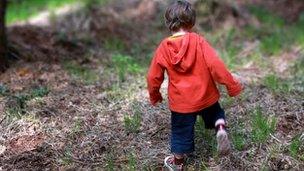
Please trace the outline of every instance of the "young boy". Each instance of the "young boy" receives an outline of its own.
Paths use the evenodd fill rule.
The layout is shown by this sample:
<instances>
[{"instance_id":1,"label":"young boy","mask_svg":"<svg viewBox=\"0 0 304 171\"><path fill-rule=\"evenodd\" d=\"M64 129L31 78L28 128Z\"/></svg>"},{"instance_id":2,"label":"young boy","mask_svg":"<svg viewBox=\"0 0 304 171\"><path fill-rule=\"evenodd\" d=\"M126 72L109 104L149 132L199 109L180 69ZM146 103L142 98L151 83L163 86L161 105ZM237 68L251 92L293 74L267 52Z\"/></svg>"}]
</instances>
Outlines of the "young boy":
<instances>
[{"instance_id":1,"label":"young boy","mask_svg":"<svg viewBox=\"0 0 304 171\"><path fill-rule=\"evenodd\" d=\"M203 37L190 31L195 24L196 14L190 3L184 0L177 0L167 8L165 15L165 21L167 26L172 33L172 36L165 39L161 42L154 55L147 77L148 87L151 102L153 106L162 101L162 96L159 90L164 79L164 72L166 71L169 78L168 93L169 107L171 111L171 148L172 156L166 157L165 164L170 170L183 170L184 156L194 151L194 127L197 115L201 116L205 123L206 128L216 130L216 134L219 153L224 155L228 153L230 149L230 144L225 127L225 113L218 102L220 95L216 85L218 83L225 85L230 96L238 96L242 90L241 84L233 78L231 74L217 55L215 51Z\"/></svg>"}]
</instances>

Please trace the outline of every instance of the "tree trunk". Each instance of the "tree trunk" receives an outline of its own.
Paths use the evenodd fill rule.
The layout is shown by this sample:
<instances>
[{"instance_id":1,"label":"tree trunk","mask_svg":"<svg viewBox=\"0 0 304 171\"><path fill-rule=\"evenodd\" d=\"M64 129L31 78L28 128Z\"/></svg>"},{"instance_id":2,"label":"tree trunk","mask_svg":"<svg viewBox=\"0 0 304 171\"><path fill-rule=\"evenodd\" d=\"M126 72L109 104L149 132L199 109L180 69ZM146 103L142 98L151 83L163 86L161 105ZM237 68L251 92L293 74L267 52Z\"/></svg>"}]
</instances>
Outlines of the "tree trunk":
<instances>
[{"instance_id":1,"label":"tree trunk","mask_svg":"<svg viewBox=\"0 0 304 171\"><path fill-rule=\"evenodd\" d=\"M7 52L7 42L6 37L5 22L5 18L6 4L6 0L0 0L0 72L2 72L8 67Z\"/></svg>"}]
</instances>

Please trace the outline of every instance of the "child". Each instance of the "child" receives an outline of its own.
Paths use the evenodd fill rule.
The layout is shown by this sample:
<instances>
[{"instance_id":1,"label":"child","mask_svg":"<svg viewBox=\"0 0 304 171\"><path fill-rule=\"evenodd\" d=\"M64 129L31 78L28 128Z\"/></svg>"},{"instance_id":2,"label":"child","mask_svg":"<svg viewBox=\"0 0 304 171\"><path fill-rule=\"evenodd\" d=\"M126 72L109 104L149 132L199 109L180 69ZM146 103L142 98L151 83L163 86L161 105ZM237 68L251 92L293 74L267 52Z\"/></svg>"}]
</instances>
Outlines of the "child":
<instances>
[{"instance_id":1,"label":"child","mask_svg":"<svg viewBox=\"0 0 304 171\"><path fill-rule=\"evenodd\" d=\"M169 107L171 111L171 148L172 156L166 157L165 164L170 170L183 170L184 156L194 151L194 127L197 115L201 116L205 123L206 128L216 130L216 134L219 153L224 155L228 153L230 149L230 144L225 127L225 113L218 102L220 95L216 85L218 83L225 85L230 96L238 96L242 90L241 84L235 80L224 64L217 55L215 51L203 37L190 31L195 24L196 14L190 3L184 0L178 0L167 8L165 15L165 21L167 26L173 35L163 40L157 49L151 63L147 78L149 94L152 105L156 105L158 102L162 102L162 96L159 90L164 79L164 71L166 71L169 78L168 93Z\"/></svg>"}]
</instances>

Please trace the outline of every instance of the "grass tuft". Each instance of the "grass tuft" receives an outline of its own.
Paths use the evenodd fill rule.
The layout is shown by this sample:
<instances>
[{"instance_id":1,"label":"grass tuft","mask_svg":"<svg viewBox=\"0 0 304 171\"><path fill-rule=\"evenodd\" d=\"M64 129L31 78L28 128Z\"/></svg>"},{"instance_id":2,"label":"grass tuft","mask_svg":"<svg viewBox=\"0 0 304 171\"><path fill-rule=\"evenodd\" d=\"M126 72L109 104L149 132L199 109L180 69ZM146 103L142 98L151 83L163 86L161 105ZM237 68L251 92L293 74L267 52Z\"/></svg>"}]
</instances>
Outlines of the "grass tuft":
<instances>
[{"instance_id":1,"label":"grass tuft","mask_svg":"<svg viewBox=\"0 0 304 171\"><path fill-rule=\"evenodd\" d=\"M274 29L274 31L269 32L271 33L266 33L266 35L262 37L261 36L260 43L261 43L260 45L262 52L263 52L270 55L274 55L278 54L283 50L281 49L285 48L286 42L286 37L283 37L284 34L282 30L278 30Z\"/></svg>"},{"instance_id":2,"label":"grass tuft","mask_svg":"<svg viewBox=\"0 0 304 171\"><path fill-rule=\"evenodd\" d=\"M21 112L25 112L24 111L26 107L26 102L31 99L31 96L27 94L16 94L18 95L14 95L13 98L14 98L16 102L16 106L14 107L16 110L20 110Z\"/></svg>"},{"instance_id":3,"label":"grass tuft","mask_svg":"<svg viewBox=\"0 0 304 171\"><path fill-rule=\"evenodd\" d=\"M267 88L276 93L281 92L285 92L285 93L290 91L291 89L292 88L290 83L286 81L281 80L277 75L273 74L268 74L270 75L266 75L263 80L263 83Z\"/></svg>"},{"instance_id":4,"label":"grass tuft","mask_svg":"<svg viewBox=\"0 0 304 171\"><path fill-rule=\"evenodd\" d=\"M66 69L67 71L74 79L83 81L86 84L91 84L95 82L99 79L98 74L94 72L94 71L87 67L79 65L79 64L72 62L68 62L64 64L65 71Z\"/></svg>"},{"instance_id":5,"label":"grass tuft","mask_svg":"<svg viewBox=\"0 0 304 171\"><path fill-rule=\"evenodd\" d=\"M120 54L116 54L112 56L112 62L114 66L120 82L124 82L126 79L126 75L127 73L134 74L141 73L143 70L134 60L132 57L125 55Z\"/></svg>"},{"instance_id":6,"label":"grass tuft","mask_svg":"<svg viewBox=\"0 0 304 171\"><path fill-rule=\"evenodd\" d=\"M132 115L134 116L129 116L125 115L124 118L124 124L125 128L128 133L138 133L140 128L141 119L139 115L137 114Z\"/></svg>"},{"instance_id":7,"label":"grass tuft","mask_svg":"<svg viewBox=\"0 0 304 171\"><path fill-rule=\"evenodd\" d=\"M111 153L107 155L106 160L106 170L109 171L114 171L115 170L114 166L115 168L114 161L114 157L112 153Z\"/></svg>"},{"instance_id":8,"label":"grass tuft","mask_svg":"<svg viewBox=\"0 0 304 171\"><path fill-rule=\"evenodd\" d=\"M202 117L198 116L197 119L195 126L195 134L198 138L203 140L204 144L207 148L206 149L214 156L216 156L217 152L216 147L216 142L214 130L209 130L205 128L205 125L203 120Z\"/></svg>"},{"instance_id":9,"label":"grass tuft","mask_svg":"<svg viewBox=\"0 0 304 171\"><path fill-rule=\"evenodd\" d=\"M271 13L271 11L266 9L266 8L259 6L250 6L249 9L251 13L251 14L255 15L258 19L260 21L264 24L269 26L273 26L269 28L273 28L274 26L278 27L282 27L286 24L285 23L284 19L278 16Z\"/></svg>"},{"instance_id":10,"label":"grass tuft","mask_svg":"<svg viewBox=\"0 0 304 171\"><path fill-rule=\"evenodd\" d=\"M13 108L9 108L5 111L6 121L8 123L10 123L14 121L14 120L18 120L22 118L22 110L20 108L16 107L11 107Z\"/></svg>"},{"instance_id":11,"label":"grass tuft","mask_svg":"<svg viewBox=\"0 0 304 171\"><path fill-rule=\"evenodd\" d=\"M73 162L72 156L73 156L72 152L70 147L66 147L64 151L63 155L60 160L60 163L65 166L68 166L72 164Z\"/></svg>"},{"instance_id":12,"label":"grass tuft","mask_svg":"<svg viewBox=\"0 0 304 171\"><path fill-rule=\"evenodd\" d=\"M124 117L124 125L126 132L131 133L138 133L140 130L141 122L142 118L141 117L141 113L137 105L135 105L137 104L133 105L133 115L130 116L126 115Z\"/></svg>"},{"instance_id":13,"label":"grass tuft","mask_svg":"<svg viewBox=\"0 0 304 171\"><path fill-rule=\"evenodd\" d=\"M43 97L49 94L50 90L49 91L48 87L40 87L33 89L31 92L31 98L42 97Z\"/></svg>"},{"instance_id":14,"label":"grass tuft","mask_svg":"<svg viewBox=\"0 0 304 171\"><path fill-rule=\"evenodd\" d=\"M247 142L246 139L245 132L241 131L245 129L243 127L239 127L237 128L235 129L237 130L232 131L231 136L232 142L235 148L236 149L240 151L242 151L244 148Z\"/></svg>"},{"instance_id":15,"label":"grass tuft","mask_svg":"<svg viewBox=\"0 0 304 171\"><path fill-rule=\"evenodd\" d=\"M136 165L137 167L135 155L136 154L130 153L128 157L128 166L127 170L130 171L136 171L137 170Z\"/></svg>"},{"instance_id":16,"label":"grass tuft","mask_svg":"<svg viewBox=\"0 0 304 171\"><path fill-rule=\"evenodd\" d=\"M293 138L289 147L289 151L292 157L296 158L298 157L300 153L300 149L303 144L299 135L298 135Z\"/></svg>"},{"instance_id":17,"label":"grass tuft","mask_svg":"<svg viewBox=\"0 0 304 171\"><path fill-rule=\"evenodd\" d=\"M251 130L252 141L255 143L262 143L266 142L266 141L270 135L272 133L275 131L276 123L276 119L273 117L267 117L263 116L262 111L263 110L259 107L258 107L253 111L252 120L252 132Z\"/></svg>"},{"instance_id":18,"label":"grass tuft","mask_svg":"<svg viewBox=\"0 0 304 171\"><path fill-rule=\"evenodd\" d=\"M105 49L110 51L119 52L123 52L126 48L124 43L121 39L117 38L113 38L105 40L104 45Z\"/></svg>"}]
</instances>

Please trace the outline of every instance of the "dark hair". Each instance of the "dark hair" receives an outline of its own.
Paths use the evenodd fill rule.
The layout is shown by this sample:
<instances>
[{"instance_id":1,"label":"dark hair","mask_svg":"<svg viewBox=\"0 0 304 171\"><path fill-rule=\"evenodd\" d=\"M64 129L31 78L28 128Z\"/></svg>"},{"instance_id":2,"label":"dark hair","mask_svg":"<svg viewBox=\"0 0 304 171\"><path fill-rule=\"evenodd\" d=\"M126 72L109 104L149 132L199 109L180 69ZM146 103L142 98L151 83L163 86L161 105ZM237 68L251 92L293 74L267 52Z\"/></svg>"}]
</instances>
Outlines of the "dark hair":
<instances>
[{"instance_id":1,"label":"dark hair","mask_svg":"<svg viewBox=\"0 0 304 171\"><path fill-rule=\"evenodd\" d=\"M177 0L166 9L165 16L165 22L170 31L177 31L181 28L186 29L190 29L195 25L196 17L196 13L192 6L188 1L184 0Z\"/></svg>"}]
</instances>

